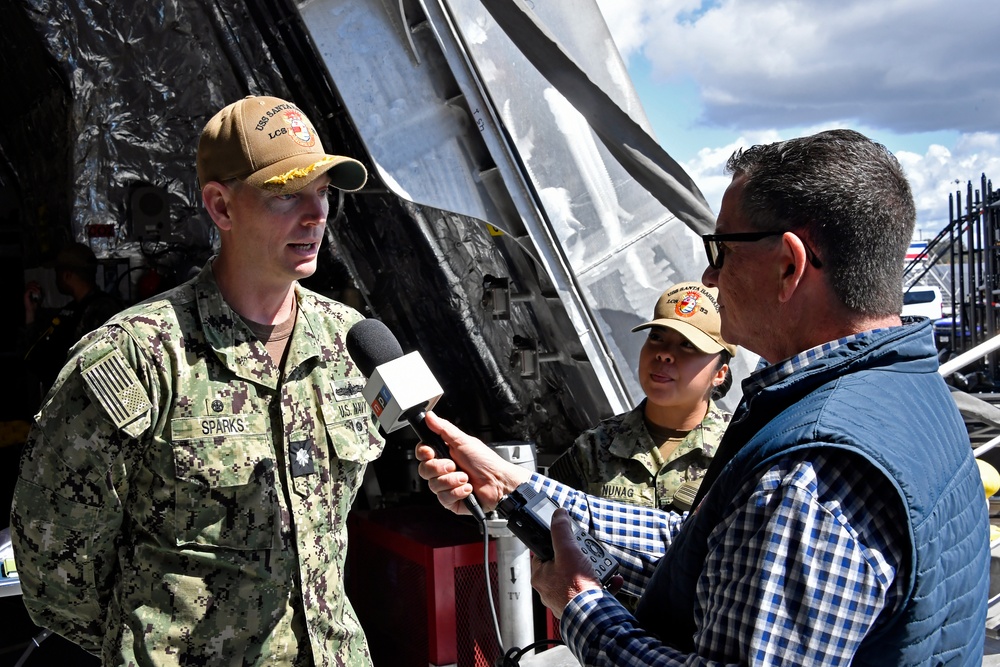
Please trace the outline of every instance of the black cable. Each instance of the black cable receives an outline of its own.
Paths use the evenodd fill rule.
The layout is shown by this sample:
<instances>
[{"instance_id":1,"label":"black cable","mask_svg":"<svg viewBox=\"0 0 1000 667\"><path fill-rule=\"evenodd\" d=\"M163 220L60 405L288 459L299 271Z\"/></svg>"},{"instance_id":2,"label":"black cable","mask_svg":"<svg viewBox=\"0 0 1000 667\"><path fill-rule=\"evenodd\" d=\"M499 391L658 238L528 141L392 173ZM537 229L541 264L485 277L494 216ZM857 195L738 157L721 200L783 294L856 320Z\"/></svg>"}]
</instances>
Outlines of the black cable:
<instances>
[{"instance_id":1,"label":"black cable","mask_svg":"<svg viewBox=\"0 0 1000 667\"><path fill-rule=\"evenodd\" d=\"M503 651L503 644L501 632L498 621L497 612L492 592L489 557L489 525L488 521L482 521L484 540L484 553L483 557L487 595L498 647L501 652Z\"/></svg>"},{"instance_id":2,"label":"black cable","mask_svg":"<svg viewBox=\"0 0 1000 667\"><path fill-rule=\"evenodd\" d=\"M542 646L552 645L553 646L563 645L564 641L557 639L544 639L531 643L523 648L513 647L506 652L497 662L496 667L518 667L520 658L526 653Z\"/></svg>"}]
</instances>

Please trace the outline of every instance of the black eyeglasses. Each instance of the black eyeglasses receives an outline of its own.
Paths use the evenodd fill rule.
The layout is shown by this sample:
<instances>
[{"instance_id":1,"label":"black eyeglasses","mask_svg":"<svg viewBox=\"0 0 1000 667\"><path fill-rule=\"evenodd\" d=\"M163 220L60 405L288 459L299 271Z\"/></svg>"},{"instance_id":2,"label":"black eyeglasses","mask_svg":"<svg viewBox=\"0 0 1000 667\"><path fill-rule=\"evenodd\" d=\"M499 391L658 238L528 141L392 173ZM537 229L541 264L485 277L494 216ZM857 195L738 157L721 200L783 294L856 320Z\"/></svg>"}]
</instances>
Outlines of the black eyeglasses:
<instances>
[{"instance_id":1,"label":"black eyeglasses","mask_svg":"<svg viewBox=\"0 0 1000 667\"><path fill-rule=\"evenodd\" d=\"M768 231L721 234L706 234L701 237L704 244L710 267L717 270L722 268L724 261L726 249L725 242L755 242L767 238L782 235L790 230L773 230ZM822 268L823 264L805 241L799 237L805 247L809 261L817 269Z\"/></svg>"}]
</instances>

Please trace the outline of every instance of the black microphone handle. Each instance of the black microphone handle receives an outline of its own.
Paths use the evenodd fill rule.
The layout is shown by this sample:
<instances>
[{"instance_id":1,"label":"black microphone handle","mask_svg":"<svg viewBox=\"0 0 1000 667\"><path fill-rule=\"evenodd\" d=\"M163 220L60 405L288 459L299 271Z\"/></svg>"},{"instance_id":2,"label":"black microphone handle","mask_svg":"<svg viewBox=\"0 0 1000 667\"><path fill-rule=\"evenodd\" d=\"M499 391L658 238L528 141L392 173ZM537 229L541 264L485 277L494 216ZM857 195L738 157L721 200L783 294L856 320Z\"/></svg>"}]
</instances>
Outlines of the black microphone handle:
<instances>
[{"instance_id":1,"label":"black microphone handle","mask_svg":"<svg viewBox=\"0 0 1000 667\"><path fill-rule=\"evenodd\" d=\"M422 408L412 408L404 413L410 426L417 434L423 443L432 447L439 458L451 458L449 450L441 437L429 428L425 422L426 411ZM476 497L473 493L464 500L465 506L480 523L485 523L486 517Z\"/></svg>"}]
</instances>

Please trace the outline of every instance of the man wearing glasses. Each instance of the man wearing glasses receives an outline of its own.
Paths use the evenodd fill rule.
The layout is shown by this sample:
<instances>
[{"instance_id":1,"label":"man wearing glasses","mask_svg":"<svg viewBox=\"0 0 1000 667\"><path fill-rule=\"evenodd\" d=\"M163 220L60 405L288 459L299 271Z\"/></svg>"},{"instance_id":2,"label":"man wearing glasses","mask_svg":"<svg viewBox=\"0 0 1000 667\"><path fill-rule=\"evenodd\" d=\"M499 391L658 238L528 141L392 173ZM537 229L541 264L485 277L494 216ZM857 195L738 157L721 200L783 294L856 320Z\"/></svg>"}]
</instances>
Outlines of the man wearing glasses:
<instances>
[{"instance_id":1,"label":"man wearing glasses","mask_svg":"<svg viewBox=\"0 0 1000 667\"><path fill-rule=\"evenodd\" d=\"M718 288L723 338L760 354L769 364L744 381L744 395L687 518L597 499L502 461L475 439L435 416L427 420L450 446L455 462L433 459L429 447L417 447L421 473L444 506L456 509L473 488L486 508L524 481L546 492L609 548L621 563L625 591L643 595L634 618L599 584L574 542L565 512L557 511L553 520L554 561L533 561L533 585L561 622L561 635L581 663L589 665L774 664L981 665L988 590L989 549L986 505L965 427L940 375L929 320L901 320L902 267L915 219L914 199L897 160L883 148L854 131L838 130L737 152L727 166L734 177L723 200L716 233L704 237L709 263L702 282Z\"/></svg>"}]
</instances>

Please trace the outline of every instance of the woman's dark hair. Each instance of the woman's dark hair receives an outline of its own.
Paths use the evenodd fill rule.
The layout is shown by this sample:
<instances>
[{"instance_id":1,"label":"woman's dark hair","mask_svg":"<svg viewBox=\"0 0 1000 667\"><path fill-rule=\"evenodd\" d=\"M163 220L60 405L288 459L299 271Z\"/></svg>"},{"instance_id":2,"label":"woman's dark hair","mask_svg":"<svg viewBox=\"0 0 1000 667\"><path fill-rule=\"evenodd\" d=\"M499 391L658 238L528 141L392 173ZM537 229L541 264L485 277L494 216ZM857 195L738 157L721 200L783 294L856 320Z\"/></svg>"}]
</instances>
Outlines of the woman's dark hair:
<instances>
[{"instance_id":1,"label":"woman's dark hair","mask_svg":"<svg viewBox=\"0 0 1000 667\"><path fill-rule=\"evenodd\" d=\"M718 400L726 396L733 383L733 375L731 369L727 367L726 375L723 382L713 388L710 396L712 400ZM721 368L723 365L727 365L732 360L732 356L727 350L723 349L719 354L719 359L717 369Z\"/></svg>"}]
</instances>

